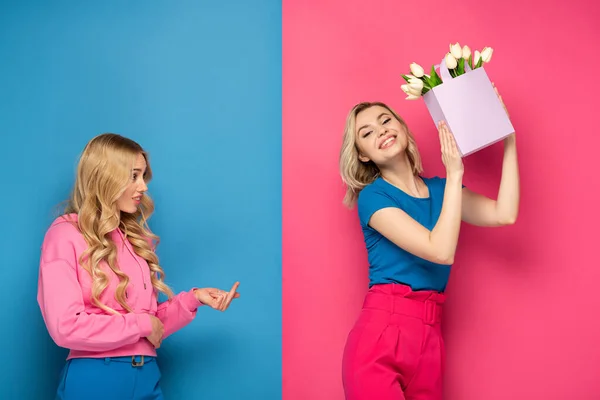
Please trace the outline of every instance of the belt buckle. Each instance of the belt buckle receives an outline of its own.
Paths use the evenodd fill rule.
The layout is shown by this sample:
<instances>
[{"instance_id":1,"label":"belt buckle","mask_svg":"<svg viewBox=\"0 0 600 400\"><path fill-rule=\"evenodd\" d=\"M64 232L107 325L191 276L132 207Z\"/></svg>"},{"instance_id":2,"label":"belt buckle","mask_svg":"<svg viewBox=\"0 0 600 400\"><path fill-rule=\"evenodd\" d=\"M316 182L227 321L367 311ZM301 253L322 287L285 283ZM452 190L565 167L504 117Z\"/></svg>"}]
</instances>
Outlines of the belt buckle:
<instances>
[{"instance_id":1,"label":"belt buckle","mask_svg":"<svg viewBox=\"0 0 600 400\"><path fill-rule=\"evenodd\" d=\"M135 360L135 356L132 356L132 366L135 367L140 367L144 365L144 357L143 355L139 356L141 357L140 362L138 362Z\"/></svg>"},{"instance_id":2,"label":"belt buckle","mask_svg":"<svg viewBox=\"0 0 600 400\"><path fill-rule=\"evenodd\" d=\"M436 322L436 313L437 303L434 301L430 300L426 300L424 304L425 305L424 310L424 323L428 325L434 325Z\"/></svg>"}]
</instances>

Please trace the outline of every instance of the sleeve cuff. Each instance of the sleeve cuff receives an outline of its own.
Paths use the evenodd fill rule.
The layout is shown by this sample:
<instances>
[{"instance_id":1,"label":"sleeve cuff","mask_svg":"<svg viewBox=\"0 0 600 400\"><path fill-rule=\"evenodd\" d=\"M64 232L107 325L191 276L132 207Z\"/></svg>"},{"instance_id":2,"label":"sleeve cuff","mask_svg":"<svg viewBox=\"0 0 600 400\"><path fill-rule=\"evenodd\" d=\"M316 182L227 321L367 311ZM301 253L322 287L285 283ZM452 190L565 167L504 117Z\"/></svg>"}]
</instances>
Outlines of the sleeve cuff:
<instances>
[{"instance_id":1,"label":"sleeve cuff","mask_svg":"<svg viewBox=\"0 0 600 400\"><path fill-rule=\"evenodd\" d=\"M149 336L152 332L152 323L149 314L136 314L138 327L140 328L140 335L141 337L145 337Z\"/></svg>"},{"instance_id":2,"label":"sleeve cuff","mask_svg":"<svg viewBox=\"0 0 600 400\"><path fill-rule=\"evenodd\" d=\"M182 294L181 302L185 307L187 309L191 312L193 312L202 305L203 305L197 298L194 292L197 288L192 288L191 290Z\"/></svg>"}]
</instances>

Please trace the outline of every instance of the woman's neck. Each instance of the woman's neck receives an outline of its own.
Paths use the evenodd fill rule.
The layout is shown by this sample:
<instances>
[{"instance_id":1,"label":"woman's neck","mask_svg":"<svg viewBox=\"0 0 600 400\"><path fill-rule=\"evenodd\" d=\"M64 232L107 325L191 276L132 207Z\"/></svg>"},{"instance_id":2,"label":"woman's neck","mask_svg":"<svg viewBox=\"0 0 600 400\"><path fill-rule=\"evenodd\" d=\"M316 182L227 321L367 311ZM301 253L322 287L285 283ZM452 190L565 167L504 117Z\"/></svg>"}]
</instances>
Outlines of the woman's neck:
<instances>
[{"instance_id":1,"label":"woman's neck","mask_svg":"<svg viewBox=\"0 0 600 400\"><path fill-rule=\"evenodd\" d=\"M405 154L389 165L380 168L381 177L389 183L407 192L415 197L421 197L421 186L419 177L414 174L407 155Z\"/></svg>"}]
</instances>

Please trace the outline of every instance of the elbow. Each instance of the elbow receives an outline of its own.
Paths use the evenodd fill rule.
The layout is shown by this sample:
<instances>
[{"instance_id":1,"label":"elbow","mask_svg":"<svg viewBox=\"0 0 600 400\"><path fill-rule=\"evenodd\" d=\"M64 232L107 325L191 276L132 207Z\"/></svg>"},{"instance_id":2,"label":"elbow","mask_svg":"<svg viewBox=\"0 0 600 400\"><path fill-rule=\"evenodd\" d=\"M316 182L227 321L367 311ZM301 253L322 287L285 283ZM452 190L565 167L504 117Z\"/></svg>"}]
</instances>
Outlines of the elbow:
<instances>
[{"instance_id":1,"label":"elbow","mask_svg":"<svg viewBox=\"0 0 600 400\"><path fill-rule=\"evenodd\" d=\"M501 226L508 226L513 225L516 223L517 217L515 216L507 216L509 217L504 217L499 219L498 221L498 225Z\"/></svg>"},{"instance_id":2,"label":"elbow","mask_svg":"<svg viewBox=\"0 0 600 400\"><path fill-rule=\"evenodd\" d=\"M452 265L454 262L454 254L437 254L434 261L438 264L445 265Z\"/></svg>"},{"instance_id":3,"label":"elbow","mask_svg":"<svg viewBox=\"0 0 600 400\"><path fill-rule=\"evenodd\" d=\"M49 332L51 337L57 346L61 347L62 348L70 349L74 346L73 345L72 341L68 335L65 335L57 331L53 332Z\"/></svg>"},{"instance_id":4,"label":"elbow","mask_svg":"<svg viewBox=\"0 0 600 400\"><path fill-rule=\"evenodd\" d=\"M507 209L506 208L502 209L496 209L496 226L506 226L513 225L516 223L519 212L518 204L516 207L511 207Z\"/></svg>"},{"instance_id":5,"label":"elbow","mask_svg":"<svg viewBox=\"0 0 600 400\"><path fill-rule=\"evenodd\" d=\"M51 337L57 346L68 349L78 349L83 339L80 334L78 335L75 327L72 323L72 321L60 321L57 325L48 330Z\"/></svg>"},{"instance_id":6,"label":"elbow","mask_svg":"<svg viewBox=\"0 0 600 400\"><path fill-rule=\"evenodd\" d=\"M453 265L454 263L454 256L443 259L440 263L440 264L445 265Z\"/></svg>"},{"instance_id":7,"label":"elbow","mask_svg":"<svg viewBox=\"0 0 600 400\"><path fill-rule=\"evenodd\" d=\"M71 349L76 346L77 339L75 341L74 335L70 332L66 332L59 327L52 332L51 331L51 336L57 346L68 349Z\"/></svg>"}]
</instances>

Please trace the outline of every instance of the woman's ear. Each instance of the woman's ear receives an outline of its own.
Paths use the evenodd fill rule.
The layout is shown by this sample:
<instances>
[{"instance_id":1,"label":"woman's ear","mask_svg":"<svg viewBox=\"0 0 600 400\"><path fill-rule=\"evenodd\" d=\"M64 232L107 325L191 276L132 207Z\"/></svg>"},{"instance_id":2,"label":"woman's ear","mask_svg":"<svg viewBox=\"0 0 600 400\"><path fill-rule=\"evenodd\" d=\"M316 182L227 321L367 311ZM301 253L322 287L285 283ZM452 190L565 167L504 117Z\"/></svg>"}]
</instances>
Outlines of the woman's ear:
<instances>
[{"instance_id":1,"label":"woman's ear","mask_svg":"<svg viewBox=\"0 0 600 400\"><path fill-rule=\"evenodd\" d=\"M360 161L366 163L370 161L370 159L361 153L359 153L358 158Z\"/></svg>"}]
</instances>

